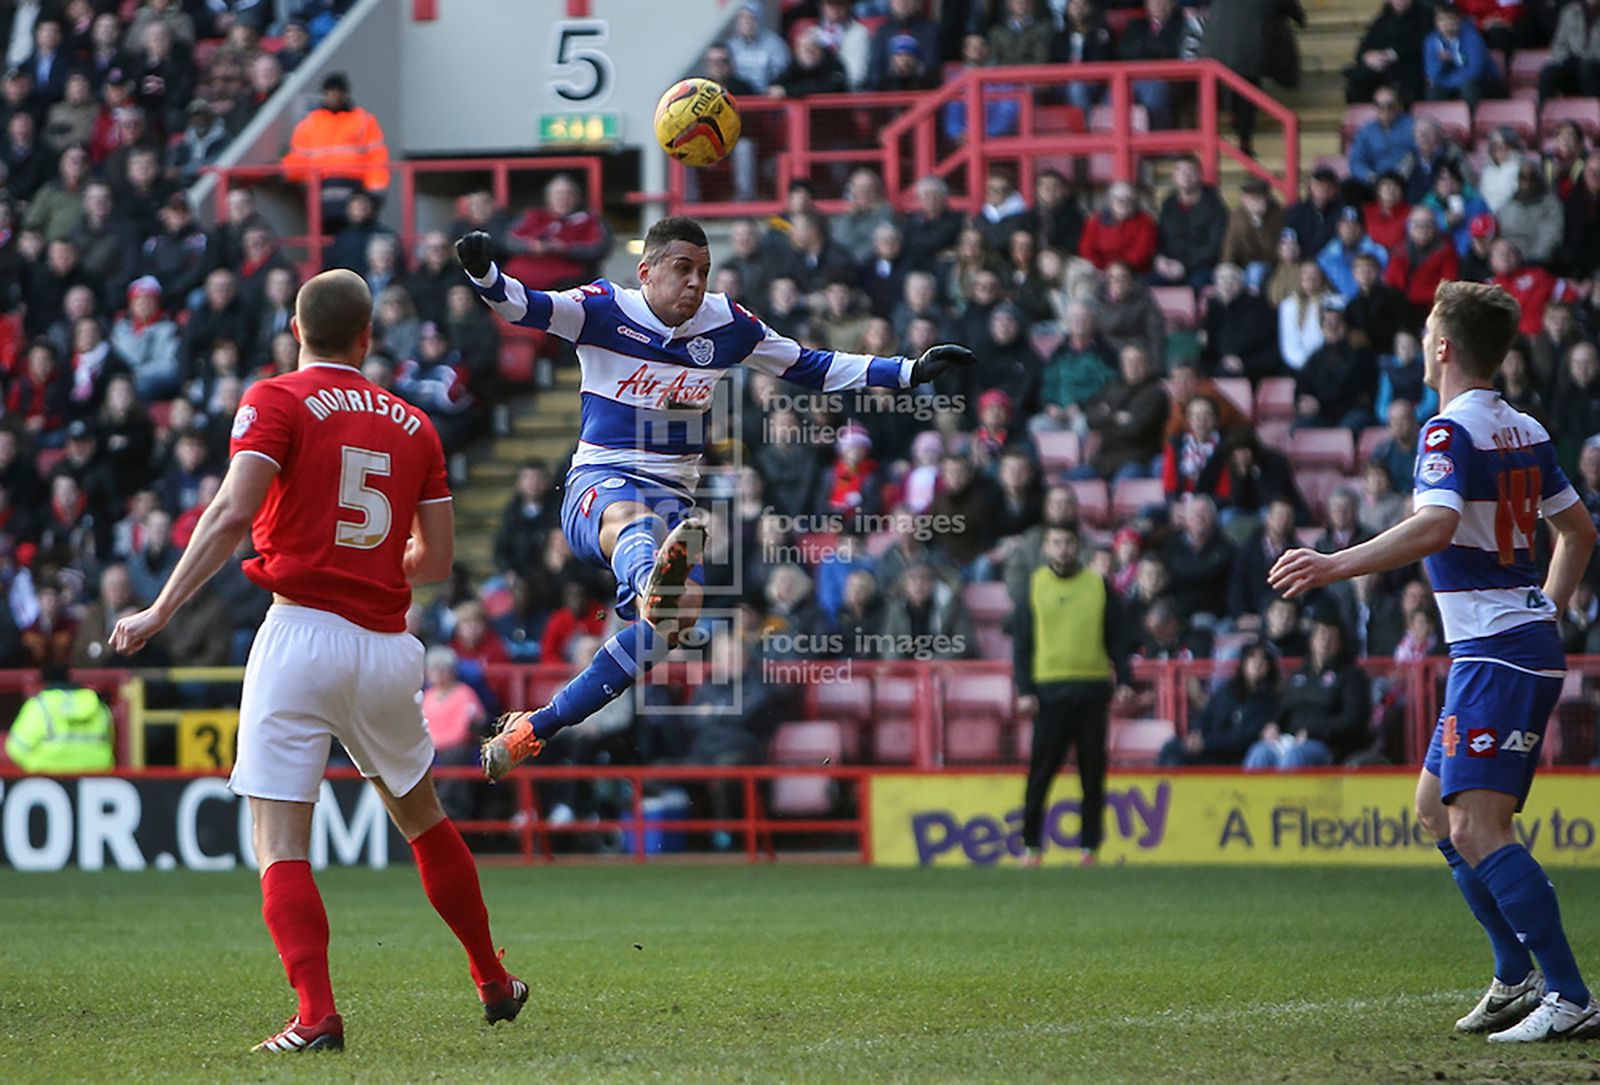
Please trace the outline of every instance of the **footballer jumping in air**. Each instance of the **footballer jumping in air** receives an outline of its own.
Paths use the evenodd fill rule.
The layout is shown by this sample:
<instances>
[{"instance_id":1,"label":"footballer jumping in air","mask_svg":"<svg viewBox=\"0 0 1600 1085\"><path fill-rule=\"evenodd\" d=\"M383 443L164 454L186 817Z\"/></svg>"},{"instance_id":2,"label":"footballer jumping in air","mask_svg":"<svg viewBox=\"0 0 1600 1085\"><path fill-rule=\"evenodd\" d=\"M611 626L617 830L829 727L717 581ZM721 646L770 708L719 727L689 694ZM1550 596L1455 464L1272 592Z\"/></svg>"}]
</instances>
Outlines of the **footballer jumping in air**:
<instances>
[{"instance_id":1,"label":"footballer jumping in air","mask_svg":"<svg viewBox=\"0 0 1600 1085\"><path fill-rule=\"evenodd\" d=\"M427 416L365 379L359 369L370 347L372 299L365 281L348 270L318 274L300 290L290 327L300 344L298 371L255 383L244 395L232 428L232 457L219 491L200 519L188 548L152 607L118 621L110 644L130 654L154 637L222 565L250 530L259 555L243 567L252 581L273 592L273 604L252 647L244 679L232 790L249 798L266 924L299 1001L297 1015L255 1049L282 1053L343 1049L344 1031L332 994L328 960L329 923L308 860L313 816L333 735L380 793L395 824L411 844L425 894L466 950L486 1021L513 1020L528 997L528 986L506 972L494 947L473 856L439 805L430 771L434 749L419 709L424 647L404 630L412 585L445 580L453 558L454 516L441 444Z\"/></svg>"},{"instance_id":2,"label":"footballer jumping in air","mask_svg":"<svg viewBox=\"0 0 1600 1085\"><path fill-rule=\"evenodd\" d=\"M493 263L491 237L473 231L455 243L459 261L484 300L506 320L546 332L575 345L582 372L581 433L565 486L561 525L574 555L591 564L612 569L618 585L617 614L639 620L608 640L585 669L538 711L508 713L482 751L485 775L498 780L560 730L582 721L628 689L694 625L701 591L692 578L704 552L706 527L692 508L705 436L703 420L717 385L733 366L744 364L809 388L829 392L866 387L911 388L933 380L949 366L972 364L972 352L956 344L933 346L918 360L805 349L774 331L724 295L707 293L711 264L707 237L699 224L687 217L668 217L648 230L638 271L640 290L622 289L604 280L568 292L532 292Z\"/></svg>"},{"instance_id":3,"label":"footballer jumping in air","mask_svg":"<svg viewBox=\"0 0 1600 1085\"><path fill-rule=\"evenodd\" d=\"M1440 285L1424 334L1425 381L1439 392L1442 407L1419 436L1413 516L1369 541L1328 556L1300 548L1283 554L1270 573L1270 586L1294 597L1343 579L1391 570L1423 560L1437 597L1452 660L1442 709L1418 783L1415 805L1494 949L1494 981L1475 1008L1455 1024L1461 1032L1487 1032L1494 1043L1600 1037L1600 1004L1585 985L1565 935L1552 883L1513 831L1513 819L1530 790L1545 728L1562 690L1566 662L1556 623L1588 563L1597 535L1588 513L1561 470L1549 435L1539 423L1510 407L1492 385L1497 370L1518 331L1520 305L1500 286L1451 282ZM1540 516L1552 527L1555 541L1548 574L1540 586L1532 550Z\"/></svg>"}]
</instances>

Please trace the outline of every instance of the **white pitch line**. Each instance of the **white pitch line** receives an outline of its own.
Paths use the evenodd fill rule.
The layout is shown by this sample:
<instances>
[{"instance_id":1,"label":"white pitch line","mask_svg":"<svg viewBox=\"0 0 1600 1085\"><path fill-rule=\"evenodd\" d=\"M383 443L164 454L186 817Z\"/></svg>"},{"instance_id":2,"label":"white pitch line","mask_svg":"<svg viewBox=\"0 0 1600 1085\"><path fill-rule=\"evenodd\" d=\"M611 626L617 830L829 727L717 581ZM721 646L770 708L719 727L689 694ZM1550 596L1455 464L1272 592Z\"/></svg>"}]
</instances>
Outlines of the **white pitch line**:
<instances>
[{"instance_id":1,"label":"white pitch line","mask_svg":"<svg viewBox=\"0 0 1600 1085\"><path fill-rule=\"evenodd\" d=\"M1125 1028L1132 1029L1237 1024L1242 1012L1250 1017L1293 1018L1332 1013L1355 1013L1409 1006L1420 1007L1448 1003L1468 1003L1482 994L1480 989L1386 996L1381 998L1362 998L1322 1001L1300 1000L1259 1005L1244 1005L1227 1010L1169 1010L1150 1015L1114 1017L1062 1024L1034 1024L1021 1026L1021 1031L1031 1034L1065 1035L1078 1034L1105 1028Z\"/></svg>"}]
</instances>

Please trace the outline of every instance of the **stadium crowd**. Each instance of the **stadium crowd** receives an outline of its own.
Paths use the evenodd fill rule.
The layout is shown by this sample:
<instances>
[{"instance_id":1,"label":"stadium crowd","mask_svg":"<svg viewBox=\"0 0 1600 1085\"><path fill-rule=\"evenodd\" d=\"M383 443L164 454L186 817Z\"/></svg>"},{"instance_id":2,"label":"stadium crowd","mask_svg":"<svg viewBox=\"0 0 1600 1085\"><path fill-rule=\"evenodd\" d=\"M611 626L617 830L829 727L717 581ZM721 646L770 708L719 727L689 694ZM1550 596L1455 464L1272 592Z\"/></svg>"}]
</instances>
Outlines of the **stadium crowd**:
<instances>
[{"instance_id":1,"label":"stadium crowd","mask_svg":"<svg viewBox=\"0 0 1600 1085\"><path fill-rule=\"evenodd\" d=\"M1600 356L1592 279L1600 254L1600 154L1573 123L1540 155L1497 131L1480 152L1407 109L1446 90L1432 72L1440 42L1484 32L1501 58L1572 16L1499 5L1467 19L1387 0L1348 71L1352 100L1373 100L1378 115L1355 134L1345 170L1321 165L1288 207L1254 179L1224 199L1191 158L1173 158L1157 191L1119 183L1098 194L1049 169L1024 193L1007 167L991 170L977 214L955 211L943 181L919 181L913 210L897 211L870 169L848 176L844 213L821 214L812 181L794 181L781 216L734 221L712 284L808 347L912 356L939 340L971 344L983 361L916 398L806 396L771 379L736 372L703 489L716 520L707 581L738 592L752 636L728 665L746 677L742 711L730 715L702 685L703 717L635 715L627 697L600 724L560 741L551 756L759 760L778 724L801 713L800 690L769 678L771 660L1009 657L1008 607L1038 563L1043 525L1075 525L1120 599L1125 656L1155 660L1243 657L1234 680L1192 692L1198 724L1163 760L1277 766L1382 756L1395 695L1353 663L1359 655L1413 661L1445 650L1420 568L1327 591L1304 607L1270 592L1265 571L1289 546L1345 547L1405 515L1419 426L1438 404L1422 383L1420 326L1437 283L1455 277L1500 282L1524 304L1524 336L1500 376L1508 400L1547 422L1584 500L1600 520ZM295 363L286 321L299 274L239 189L214 231L201 231L179 186L248 118L311 39L304 24L258 25L252 3L152 1L132 14L74 0L53 25L40 16L0 87L8 110L2 263L11 353L0 456L0 665L106 663L104 640L117 616L158 591L216 485L241 388ZM944 3L935 22L916 0L856 4L797 4L794 48L747 5L701 69L739 93L790 95L932 84L949 65L1198 56L1217 21L1153 0L1115 36L1088 2ZM463 570L411 621L430 651L429 714L445 760L471 758L504 693L481 669L505 661L585 661L607 629L611 583L572 559L559 530L561 463L527 463L518 473L493 545L495 576L478 584ZM373 285L379 345L366 371L429 411L453 451L482 429L501 393L499 330L458 274L445 232L425 235L412 255L377 222L374 195L353 185L327 263L357 269ZM613 237L572 180L556 177L539 206L519 213L475 192L452 230L489 230L503 265L533 288L566 288L598 276ZM266 602L233 565L138 663L240 663ZM112 20L158 69L166 36L181 45L190 8L233 18L194 87L161 87L102 60ZM1600 647L1600 601L1586 585L1561 623L1571 651ZM1559 53L1543 91L1585 90L1591 71ZM1335 430L1351 434L1346 463L1307 458L1310 441ZM34 54L56 47L68 56L58 101L39 98L54 71ZM1156 123L1186 102L1148 86L1139 96ZM92 138L48 140L58 110ZM753 184L755 164L734 158L731 173Z\"/></svg>"}]
</instances>

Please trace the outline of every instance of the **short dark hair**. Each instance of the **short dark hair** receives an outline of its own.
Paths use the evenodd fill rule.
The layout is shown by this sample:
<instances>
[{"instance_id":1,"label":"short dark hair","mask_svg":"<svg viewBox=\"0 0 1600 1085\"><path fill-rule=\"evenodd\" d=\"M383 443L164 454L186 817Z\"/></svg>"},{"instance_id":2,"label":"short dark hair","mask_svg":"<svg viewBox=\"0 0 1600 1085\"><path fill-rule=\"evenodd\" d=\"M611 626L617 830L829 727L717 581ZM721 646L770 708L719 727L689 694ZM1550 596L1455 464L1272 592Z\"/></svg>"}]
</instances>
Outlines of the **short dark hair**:
<instances>
[{"instance_id":1,"label":"short dark hair","mask_svg":"<svg viewBox=\"0 0 1600 1085\"><path fill-rule=\"evenodd\" d=\"M355 347L363 332L371 325L372 297L368 285L361 277L348 270L335 269L318 274L301 287L296 300L296 313L303 345L313 353L343 355Z\"/></svg>"},{"instance_id":2,"label":"short dark hair","mask_svg":"<svg viewBox=\"0 0 1600 1085\"><path fill-rule=\"evenodd\" d=\"M703 227L695 220L686 216L669 216L658 221L649 229L644 240L643 257L645 262L652 265L661 258L672 243L680 241L702 248L709 248L709 243Z\"/></svg>"},{"instance_id":3,"label":"short dark hair","mask_svg":"<svg viewBox=\"0 0 1600 1085\"><path fill-rule=\"evenodd\" d=\"M1062 523L1046 523L1042 525L1044 536L1054 532L1064 532L1081 542L1081 534L1078 527L1070 523L1060 522Z\"/></svg>"},{"instance_id":4,"label":"short dark hair","mask_svg":"<svg viewBox=\"0 0 1600 1085\"><path fill-rule=\"evenodd\" d=\"M1518 335L1521 313L1520 305L1514 297L1499 285L1459 281L1441 282L1435 293L1432 315L1438 331L1449 339L1464 371L1472 377L1486 380L1492 378Z\"/></svg>"}]
</instances>

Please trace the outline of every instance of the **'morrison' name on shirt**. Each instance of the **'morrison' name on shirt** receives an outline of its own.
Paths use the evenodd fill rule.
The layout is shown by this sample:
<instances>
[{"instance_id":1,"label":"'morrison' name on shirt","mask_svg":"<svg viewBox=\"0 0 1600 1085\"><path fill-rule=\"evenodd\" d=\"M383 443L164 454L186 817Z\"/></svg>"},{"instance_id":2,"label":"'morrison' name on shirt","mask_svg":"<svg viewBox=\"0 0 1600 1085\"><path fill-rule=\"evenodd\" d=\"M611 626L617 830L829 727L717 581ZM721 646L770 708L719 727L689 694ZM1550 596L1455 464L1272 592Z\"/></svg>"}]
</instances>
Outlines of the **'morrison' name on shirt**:
<instances>
[{"instance_id":1,"label":"'morrison' name on shirt","mask_svg":"<svg viewBox=\"0 0 1600 1085\"><path fill-rule=\"evenodd\" d=\"M403 402L384 393L374 395L366 389L324 388L302 400L317 421L324 421L337 411L356 411L383 415L402 427L408 436L417 434L421 421Z\"/></svg>"}]
</instances>

